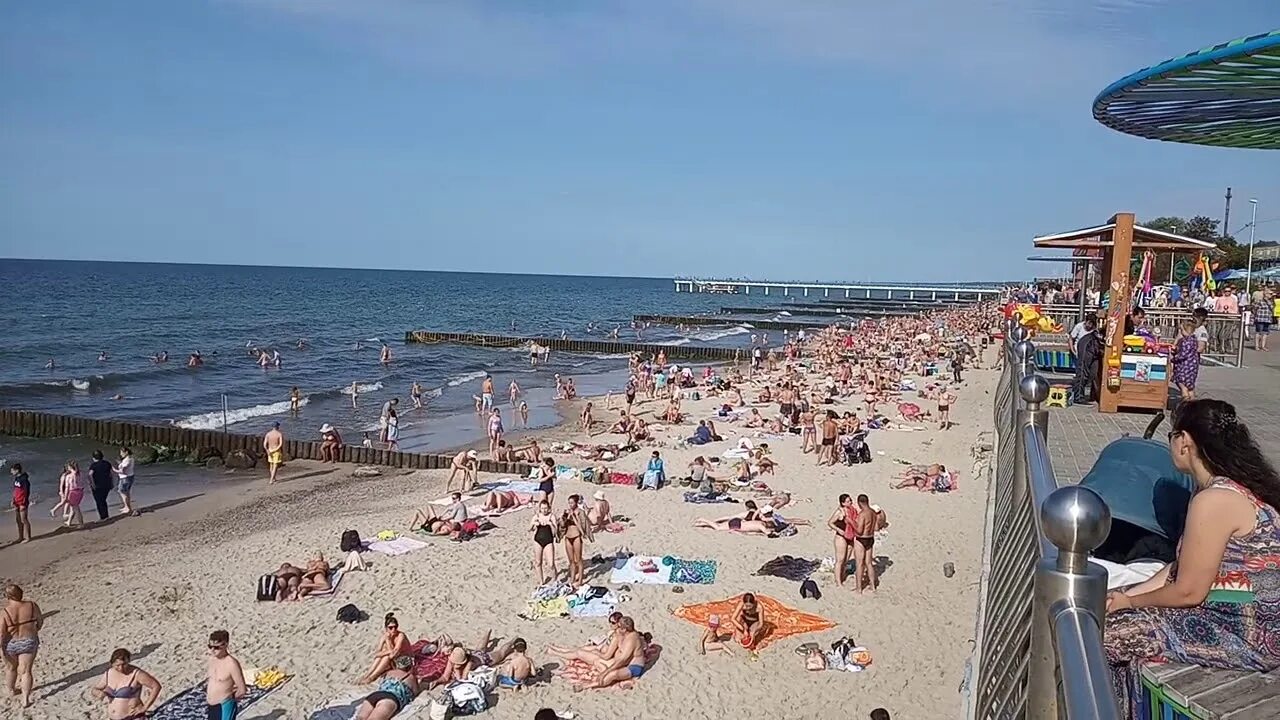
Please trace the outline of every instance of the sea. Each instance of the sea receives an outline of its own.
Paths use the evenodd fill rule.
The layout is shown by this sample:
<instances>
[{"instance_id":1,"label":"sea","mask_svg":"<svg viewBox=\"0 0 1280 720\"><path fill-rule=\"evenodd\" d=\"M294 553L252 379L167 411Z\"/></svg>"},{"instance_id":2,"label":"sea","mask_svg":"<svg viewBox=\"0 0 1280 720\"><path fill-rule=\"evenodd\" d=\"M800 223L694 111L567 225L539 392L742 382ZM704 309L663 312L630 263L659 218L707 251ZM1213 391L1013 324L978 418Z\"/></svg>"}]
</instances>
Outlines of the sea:
<instances>
[{"instance_id":1,"label":"sea","mask_svg":"<svg viewBox=\"0 0 1280 720\"><path fill-rule=\"evenodd\" d=\"M676 293L671 279L32 260L0 260L0 318L6 333L0 348L0 407L255 433L278 421L290 437L315 439L322 423L334 424L349 444L368 432L375 438L382 403L398 396L404 451L443 451L483 438L482 421L473 410L485 374L493 375L498 397L505 400L510 382L518 383L530 408L530 429L559 423L562 404L554 401L555 374L573 379L581 396L620 390L626 382L626 356L552 353L548 364L531 368L526 348L499 349L404 343L405 332L414 329L602 339L616 327L621 341L636 341L633 314L695 315L717 312L722 305L766 304L768 297ZM659 325L639 330L643 342L749 347L753 331L750 320L763 316L726 318L723 325L684 329ZM255 349L281 353L282 367L260 368L250 354ZM416 380L427 393L426 410L411 410L410 387ZM289 395L297 386L306 400L299 414L289 414ZM512 408L503 402L507 430L520 429ZM204 366L188 369L186 361L194 351L203 355ZM391 347L392 363L378 362L383 343ZM360 392L353 408L349 389L354 382ZM150 359L163 351L170 359L162 365Z\"/></svg>"}]
</instances>

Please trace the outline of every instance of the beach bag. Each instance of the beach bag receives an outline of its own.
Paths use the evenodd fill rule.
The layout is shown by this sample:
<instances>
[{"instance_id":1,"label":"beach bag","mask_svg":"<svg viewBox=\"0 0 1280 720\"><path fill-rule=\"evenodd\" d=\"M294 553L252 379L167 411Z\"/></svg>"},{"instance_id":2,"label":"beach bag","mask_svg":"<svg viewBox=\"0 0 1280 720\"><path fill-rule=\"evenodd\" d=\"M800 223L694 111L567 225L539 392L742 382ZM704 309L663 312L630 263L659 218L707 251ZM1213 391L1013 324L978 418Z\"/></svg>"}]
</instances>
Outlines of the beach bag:
<instances>
[{"instance_id":1,"label":"beach bag","mask_svg":"<svg viewBox=\"0 0 1280 720\"><path fill-rule=\"evenodd\" d=\"M827 662L824 653L819 649L813 649L808 652L805 658L805 668L809 671L822 671L827 669Z\"/></svg>"},{"instance_id":2,"label":"beach bag","mask_svg":"<svg viewBox=\"0 0 1280 720\"><path fill-rule=\"evenodd\" d=\"M256 599L260 602L276 600L278 591L278 578L273 574L264 574L259 579L257 585Z\"/></svg>"},{"instance_id":3,"label":"beach bag","mask_svg":"<svg viewBox=\"0 0 1280 720\"><path fill-rule=\"evenodd\" d=\"M821 593L815 581L811 579L806 579L801 583L800 590L800 594L802 598L807 598L816 600L821 599Z\"/></svg>"},{"instance_id":4,"label":"beach bag","mask_svg":"<svg viewBox=\"0 0 1280 720\"><path fill-rule=\"evenodd\" d=\"M452 703L453 716L472 715L484 712L488 709L487 698L483 689L475 683L467 681L461 681L450 684L447 689Z\"/></svg>"},{"instance_id":5,"label":"beach bag","mask_svg":"<svg viewBox=\"0 0 1280 720\"><path fill-rule=\"evenodd\" d=\"M359 622L366 616L353 604L347 604L338 609L337 614L337 621L345 623L354 623Z\"/></svg>"},{"instance_id":6,"label":"beach bag","mask_svg":"<svg viewBox=\"0 0 1280 720\"><path fill-rule=\"evenodd\" d=\"M342 533L340 540L340 550L345 553L361 549L361 539L358 531L354 530L347 530Z\"/></svg>"}]
</instances>

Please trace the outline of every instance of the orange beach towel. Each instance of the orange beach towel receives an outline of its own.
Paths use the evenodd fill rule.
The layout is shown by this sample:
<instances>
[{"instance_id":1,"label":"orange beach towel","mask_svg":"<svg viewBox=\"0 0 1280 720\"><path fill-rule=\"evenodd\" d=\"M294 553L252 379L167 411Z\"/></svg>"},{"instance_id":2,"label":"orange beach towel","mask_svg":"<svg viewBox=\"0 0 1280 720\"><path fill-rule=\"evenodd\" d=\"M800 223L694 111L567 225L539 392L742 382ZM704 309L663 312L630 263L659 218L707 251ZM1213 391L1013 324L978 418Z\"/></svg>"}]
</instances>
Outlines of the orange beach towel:
<instances>
[{"instance_id":1,"label":"orange beach towel","mask_svg":"<svg viewBox=\"0 0 1280 720\"><path fill-rule=\"evenodd\" d=\"M777 640L784 639L793 635L821 631L833 628L837 624L818 615L805 612L785 605L777 600L765 595L754 594L764 617L764 632L753 648L758 650ZM675 616L705 628L711 614L720 615L727 630L730 619L743 595L738 595L722 600L683 606L672 612Z\"/></svg>"}]
</instances>

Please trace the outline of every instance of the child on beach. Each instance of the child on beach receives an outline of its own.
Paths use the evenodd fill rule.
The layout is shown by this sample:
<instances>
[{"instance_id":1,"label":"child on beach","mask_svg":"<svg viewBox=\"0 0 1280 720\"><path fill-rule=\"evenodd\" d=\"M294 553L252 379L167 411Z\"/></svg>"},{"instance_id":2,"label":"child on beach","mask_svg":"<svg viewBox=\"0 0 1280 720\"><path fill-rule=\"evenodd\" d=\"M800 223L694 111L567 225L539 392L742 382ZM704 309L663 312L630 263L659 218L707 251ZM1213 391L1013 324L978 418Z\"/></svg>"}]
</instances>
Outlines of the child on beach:
<instances>
[{"instance_id":1,"label":"child on beach","mask_svg":"<svg viewBox=\"0 0 1280 720\"><path fill-rule=\"evenodd\" d=\"M729 645L721 635L721 620L719 615L711 614L708 618L708 625L699 643L699 654L705 655L709 652L722 652L728 655L734 655Z\"/></svg>"},{"instance_id":2,"label":"child on beach","mask_svg":"<svg viewBox=\"0 0 1280 720\"><path fill-rule=\"evenodd\" d=\"M1195 335L1196 325L1192 320L1183 320L1180 324L1178 337L1171 360L1172 364L1173 378L1181 394L1181 400L1186 401L1195 399L1195 389L1200 361L1199 342Z\"/></svg>"},{"instance_id":3,"label":"child on beach","mask_svg":"<svg viewBox=\"0 0 1280 720\"><path fill-rule=\"evenodd\" d=\"M64 471L60 479L59 502L50 513L52 518L57 510L62 509L64 527L84 527L84 521L80 508L84 492L83 484L81 480L78 465L75 461L68 461L64 466Z\"/></svg>"}]
</instances>

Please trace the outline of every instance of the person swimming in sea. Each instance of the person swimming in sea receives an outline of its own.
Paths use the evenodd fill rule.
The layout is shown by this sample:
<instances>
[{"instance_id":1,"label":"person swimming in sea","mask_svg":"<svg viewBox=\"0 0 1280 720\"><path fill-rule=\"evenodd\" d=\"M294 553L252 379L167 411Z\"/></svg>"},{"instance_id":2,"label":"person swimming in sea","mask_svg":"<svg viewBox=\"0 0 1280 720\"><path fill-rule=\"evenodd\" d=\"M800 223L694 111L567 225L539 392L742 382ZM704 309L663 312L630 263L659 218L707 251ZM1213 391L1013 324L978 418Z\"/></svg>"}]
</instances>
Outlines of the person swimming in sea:
<instances>
[{"instance_id":1,"label":"person swimming in sea","mask_svg":"<svg viewBox=\"0 0 1280 720\"><path fill-rule=\"evenodd\" d=\"M97 357L98 362L106 362L108 359L108 353L104 350L100 352L98 358Z\"/></svg>"},{"instance_id":2,"label":"person swimming in sea","mask_svg":"<svg viewBox=\"0 0 1280 720\"><path fill-rule=\"evenodd\" d=\"M44 369L51 370L56 368L56 364L54 359L50 358L46 364L45 363Z\"/></svg>"}]
</instances>

